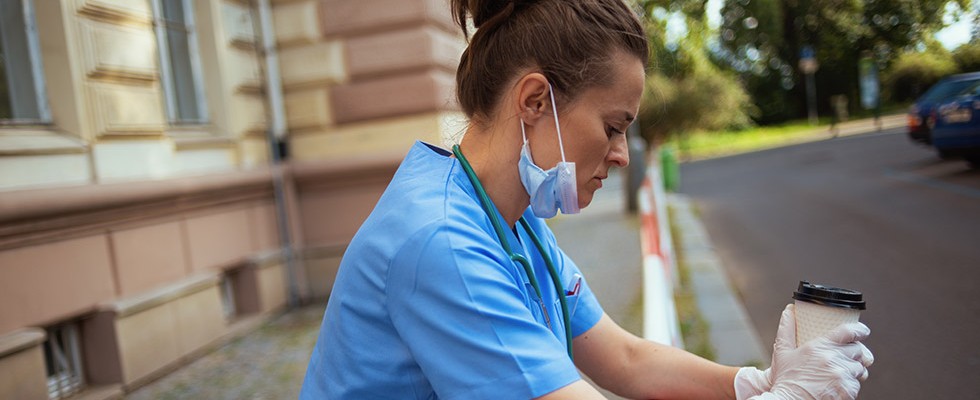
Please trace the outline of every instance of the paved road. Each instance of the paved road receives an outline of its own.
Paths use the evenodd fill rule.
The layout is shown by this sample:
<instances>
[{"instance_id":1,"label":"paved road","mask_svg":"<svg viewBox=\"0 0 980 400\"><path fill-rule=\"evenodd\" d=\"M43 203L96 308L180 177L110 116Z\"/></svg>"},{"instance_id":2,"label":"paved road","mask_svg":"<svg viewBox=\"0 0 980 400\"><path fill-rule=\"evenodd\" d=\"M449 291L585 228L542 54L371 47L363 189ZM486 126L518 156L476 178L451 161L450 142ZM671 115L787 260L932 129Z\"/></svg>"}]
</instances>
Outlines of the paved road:
<instances>
[{"instance_id":1,"label":"paved road","mask_svg":"<svg viewBox=\"0 0 980 400\"><path fill-rule=\"evenodd\" d=\"M969 170L964 162L939 161L931 151L905 140L903 128L682 165L682 192L692 196L700 208L711 237L765 344L772 343L780 311L801 279L863 290L870 308L861 318L874 331L867 344L877 356L870 380L863 386L861 399L975 399L980 388L980 292L976 289L980 279L980 171Z\"/></svg>"}]
</instances>

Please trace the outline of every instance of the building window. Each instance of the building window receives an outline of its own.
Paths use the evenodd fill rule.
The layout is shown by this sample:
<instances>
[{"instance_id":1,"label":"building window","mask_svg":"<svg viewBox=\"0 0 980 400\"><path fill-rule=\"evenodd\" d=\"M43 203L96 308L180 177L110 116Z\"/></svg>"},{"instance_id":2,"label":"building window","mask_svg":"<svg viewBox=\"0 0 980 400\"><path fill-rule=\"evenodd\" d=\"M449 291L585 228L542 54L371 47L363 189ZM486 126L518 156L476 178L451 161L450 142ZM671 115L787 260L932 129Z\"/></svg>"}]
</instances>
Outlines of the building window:
<instances>
[{"instance_id":1,"label":"building window","mask_svg":"<svg viewBox=\"0 0 980 400\"><path fill-rule=\"evenodd\" d=\"M68 323L47 329L47 339L44 345L44 353L48 379L48 393L50 399L64 399L80 391L84 385L79 338L79 332L77 323Z\"/></svg>"},{"instance_id":2,"label":"building window","mask_svg":"<svg viewBox=\"0 0 980 400\"><path fill-rule=\"evenodd\" d=\"M155 27L159 50L161 79L164 91L169 121L174 124L199 124L207 122L207 111L202 82L200 60L193 15L192 2L188 0L153 0Z\"/></svg>"},{"instance_id":3,"label":"building window","mask_svg":"<svg viewBox=\"0 0 980 400\"><path fill-rule=\"evenodd\" d=\"M36 25L34 17L33 2L29 0L0 0L0 122L7 124L33 124L50 122L51 118L46 99Z\"/></svg>"},{"instance_id":4,"label":"building window","mask_svg":"<svg viewBox=\"0 0 980 400\"><path fill-rule=\"evenodd\" d=\"M231 274L226 274L222 279L220 284L223 314L226 319L233 319L237 313L237 309L235 301L235 291L233 283L233 277Z\"/></svg>"}]
</instances>

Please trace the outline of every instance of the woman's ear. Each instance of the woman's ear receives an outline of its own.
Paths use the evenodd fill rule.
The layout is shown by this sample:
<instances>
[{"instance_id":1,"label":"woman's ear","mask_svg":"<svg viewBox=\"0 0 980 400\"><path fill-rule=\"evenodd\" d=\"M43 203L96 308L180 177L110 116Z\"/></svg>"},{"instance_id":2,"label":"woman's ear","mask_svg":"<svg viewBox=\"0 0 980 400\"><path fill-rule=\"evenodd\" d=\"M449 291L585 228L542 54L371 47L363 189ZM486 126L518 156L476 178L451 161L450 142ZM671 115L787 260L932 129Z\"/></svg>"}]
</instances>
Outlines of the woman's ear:
<instances>
[{"instance_id":1,"label":"woman's ear","mask_svg":"<svg viewBox=\"0 0 980 400\"><path fill-rule=\"evenodd\" d=\"M552 110L550 102L549 85L547 79L540 73L535 72L527 75L520 79L515 87L517 115L528 125L533 126L540 120L542 116L548 116L548 112Z\"/></svg>"}]
</instances>

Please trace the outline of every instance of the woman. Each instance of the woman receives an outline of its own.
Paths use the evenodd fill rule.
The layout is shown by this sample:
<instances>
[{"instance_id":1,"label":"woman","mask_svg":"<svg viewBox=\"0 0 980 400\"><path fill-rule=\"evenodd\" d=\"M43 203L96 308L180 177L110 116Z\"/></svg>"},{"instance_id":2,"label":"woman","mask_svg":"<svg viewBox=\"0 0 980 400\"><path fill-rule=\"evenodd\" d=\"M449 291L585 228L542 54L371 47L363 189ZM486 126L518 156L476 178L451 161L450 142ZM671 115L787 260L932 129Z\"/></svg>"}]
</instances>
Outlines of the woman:
<instances>
[{"instance_id":1,"label":"woman","mask_svg":"<svg viewBox=\"0 0 980 400\"><path fill-rule=\"evenodd\" d=\"M620 0L574 0L507 1L451 0L455 17L466 36L468 15L476 28L457 72L457 96L471 124L453 153L419 142L409 152L377 206L354 237L342 261L300 398L364 399L385 398L589 399L603 397L579 375L579 369L607 390L632 398L762 399L854 398L872 358L861 342L870 332L863 324L846 325L830 336L796 348L792 308L783 313L771 368L765 371L718 365L678 349L646 341L629 334L606 316L573 262L558 248L554 237L542 219L588 206L610 168L629 164L625 130L638 113L648 51L646 37L634 13Z\"/></svg>"}]
</instances>

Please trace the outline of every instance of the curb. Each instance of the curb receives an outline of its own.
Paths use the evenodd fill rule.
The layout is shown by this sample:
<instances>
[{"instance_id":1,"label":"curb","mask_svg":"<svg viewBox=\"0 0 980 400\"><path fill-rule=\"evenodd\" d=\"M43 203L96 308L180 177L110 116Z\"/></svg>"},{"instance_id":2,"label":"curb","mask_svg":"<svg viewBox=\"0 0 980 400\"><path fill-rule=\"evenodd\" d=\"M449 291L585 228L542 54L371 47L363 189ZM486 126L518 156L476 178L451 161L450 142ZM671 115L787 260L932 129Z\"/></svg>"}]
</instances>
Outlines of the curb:
<instances>
[{"instance_id":1,"label":"curb","mask_svg":"<svg viewBox=\"0 0 980 400\"><path fill-rule=\"evenodd\" d=\"M697 306L702 316L708 323L708 334L716 356L715 361L723 365L742 366L751 365L763 368L768 367L770 359L741 301L724 271L720 260L715 253L708 234L694 210L695 206L689 198L680 194L669 194L667 200L672 212L673 222L681 236L675 238L677 247L681 249L684 264L689 270L691 289L695 295Z\"/></svg>"},{"instance_id":2,"label":"curb","mask_svg":"<svg viewBox=\"0 0 980 400\"><path fill-rule=\"evenodd\" d=\"M907 126L907 113L898 113L898 114L882 115L878 121L880 125L876 126L874 118L866 118L844 122L839 124L832 128L827 128L827 131L837 137L850 136L858 134L869 133Z\"/></svg>"}]
</instances>

